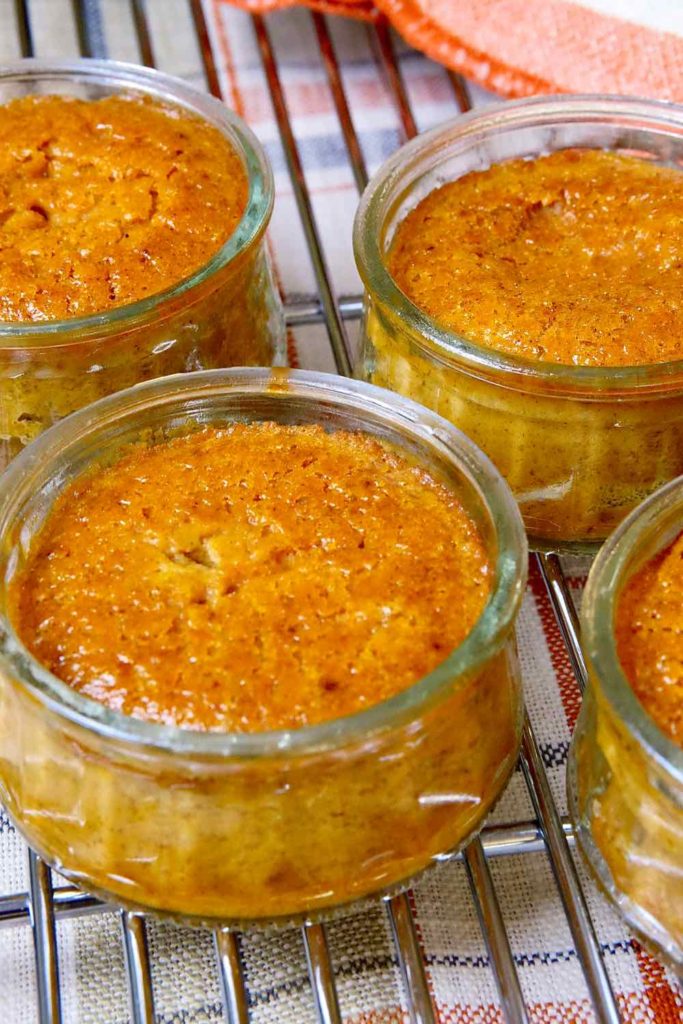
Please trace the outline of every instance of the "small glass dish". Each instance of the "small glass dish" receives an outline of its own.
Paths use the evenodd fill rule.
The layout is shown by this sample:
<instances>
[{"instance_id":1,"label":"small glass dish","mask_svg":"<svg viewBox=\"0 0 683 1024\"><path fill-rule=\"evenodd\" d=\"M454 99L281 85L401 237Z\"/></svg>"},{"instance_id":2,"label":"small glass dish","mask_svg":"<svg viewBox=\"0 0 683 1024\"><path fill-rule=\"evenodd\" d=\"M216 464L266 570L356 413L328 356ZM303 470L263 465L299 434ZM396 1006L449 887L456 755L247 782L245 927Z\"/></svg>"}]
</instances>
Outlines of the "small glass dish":
<instances>
[{"instance_id":1,"label":"small glass dish","mask_svg":"<svg viewBox=\"0 0 683 1024\"><path fill-rule=\"evenodd\" d=\"M424 196L447 181L511 158L532 157L569 147L604 148L674 165L683 163L683 108L670 103L599 96L560 96L502 104L474 112L417 137L392 156L377 173L363 195L354 226L355 257L366 292L363 338L356 370L358 376L411 397L451 420L484 450L507 479L518 502L532 546L538 549L592 551L646 495L683 471L683 360L633 367L576 367L510 356L476 344L439 325L414 305L395 284L387 268L386 255L398 224Z\"/></svg>"},{"instance_id":2,"label":"small glass dish","mask_svg":"<svg viewBox=\"0 0 683 1024\"><path fill-rule=\"evenodd\" d=\"M304 371L239 369L178 375L139 385L78 412L46 432L14 461L0 480L0 790L0 799L24 836L46 861L77 884L110 900L192 922L260 925L323 917L361 899L399 890L437 857L461 846L481 825L514 768L519 747L522 703L514 630L526 576L526 540L517 508L504 480L472 443L448 423L412 402L363 383ZM205 733L159 725L123 715L75 692L35 661L18 639L7 616L7 583L20 566L54 499L75 477L135 442L235 420L322 424L328 431L344 427L384 438L453 487L480 527L492 561L492 594L469 636L434 671L389 700L350 716L295 730L247 734Z\"/></svg>"},{"instance_id":3,"label":"small glass dish","mask_svg":"<svg viewBox=\"0 0 683 1024\"><path fill-rule=\"evenodd\" d=\"M265 153L251 130L219 101L192 88L177 79L141 67L105 61L83 60L61 63L25 59L0 71L0 105L22 95L59 94L94 100L114 94L146 96L180 108L214 125L227 139L242 159L249 181L248 203L236 230L208 262L169 289L135 302L91 315L58 321L28 322L0 322L0 469L46 427L75 409L139 381L173 373L232 365L276 364L284 362L284 327L280 301L272 276L264 238L275 196L272 175Z\"/></svg>"},{"instance_id":4,"label":"small glass dish","mask_svg":"<svg viewBox=\"0 0 683 1024\"><path fill-rule=\"evenodd\" d=\"M580 849L598 882L620 911L630 926L680 970L683 965L683 750L664 733L640 705L619 663L614 632L615 614L621 594L633 574L670 544L683 528L683 476L658 491L632 513L605 544L592 568L582 602L582 642L589 670L589 683L572 742L568 770L569 803Z\"/></svg>"}]
</instances>

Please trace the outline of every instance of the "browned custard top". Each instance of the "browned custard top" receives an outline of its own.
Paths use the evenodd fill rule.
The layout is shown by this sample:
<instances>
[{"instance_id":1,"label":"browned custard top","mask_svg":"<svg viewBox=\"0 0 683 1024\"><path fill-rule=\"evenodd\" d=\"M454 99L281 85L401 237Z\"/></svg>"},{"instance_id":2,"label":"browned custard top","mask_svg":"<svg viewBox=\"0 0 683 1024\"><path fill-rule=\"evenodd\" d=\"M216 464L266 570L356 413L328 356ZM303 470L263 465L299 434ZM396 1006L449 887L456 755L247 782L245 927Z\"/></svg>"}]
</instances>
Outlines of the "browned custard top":
<instances>
[{"instance_id":1,"label":"browned custard top","mask_svg":"<svg viewBox=\"0 0 683 1024\"><path fill-rule=\"evenodd\" d=\"M531 160L514 159L467 175L432 191L406 217L398 227L388 258L389 269L399 287L415 304L444 326L480 344L513 355L556 363L592 366L638 365L683 358L683 174L677 170L611 152L591 150L563 150Z\"/></svg>"},{"instance_id":2,"label":"browned custard top","mask_svg":"<svg viewBox=\"0 0 683 1024\"><path fill-rule=\"evenodd\" d=\"M133 447L119 462L78 479L58 500L11 590L12 615L22 640L43 664L81 693L133 716L196 729L255 731L312 724L360 710L398 693L438 665L469 633L490 593L492 571L482 538L452 490L392 448L364 434L268 423L210 428L148 447Z\"/></svg>"},{"instance_id":3,"label":"browned custard top","mask_svg":"<svg viewBox=\"0 0 683 1024\"><path fill-rule=\"evenodd\" d=\"M0 106L0 321L42 321L84 316L138 300L174 285L205 264L235 230L245 208L248 192L246 173L237 152L214 126L182 109L151 100L120 95L93 101L51 95L22 97Z\"/></svg>"},{"instance_id":4,"label":"browned custard top","mask_svg":"<svg viewBox=\"0 0 683 1024\"><path fill-rule=\"evenodd\" d=\"M666 734L683 749L683 532L667 549L649 562L630 580L624 591L617 610L616 633L618 651L625 673L644 708Z\"/></svg>"}]
</instances>

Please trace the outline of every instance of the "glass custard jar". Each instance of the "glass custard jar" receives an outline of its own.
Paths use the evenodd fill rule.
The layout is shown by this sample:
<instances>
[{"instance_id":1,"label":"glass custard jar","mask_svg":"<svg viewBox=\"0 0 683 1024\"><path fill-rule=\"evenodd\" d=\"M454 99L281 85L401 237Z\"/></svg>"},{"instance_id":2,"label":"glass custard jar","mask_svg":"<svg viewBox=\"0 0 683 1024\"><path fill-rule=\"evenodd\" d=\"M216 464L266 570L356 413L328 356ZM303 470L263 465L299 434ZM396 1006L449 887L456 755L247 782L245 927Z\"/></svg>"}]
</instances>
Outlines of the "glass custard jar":
<instances>
[{"instance_id":1,"label":"glass custard jar","mask_svg":"<svg viewBox=\"0 0 683 1024\"><path fill-rule=\"evenodd\" d=\"M232 365L276 364L284 362L284 328L280 300L274 285L264 238L275 198L272 174L261 144L242 121L217 100L157 71L105 61L81 60L65 63L26 60L0 70L0 105L20 97L55 95L94 100L117 95L136 98L146 97L215 126L237 154L248 178L247 205L235 230L208 261L165 290L125 305L82 316L60 320L0 322L0 469L42 430L77 408L141 380L179 372Z\"/></svg>"},{"instance_id":2,"label":"glass custard jar","mask_svg":"<svg viewBox=\"0 0 683 1024\"><path fill-rule=\"evenodd\" d=\"M515 766L519 746L522 703L513 627L525 585L526 543L521 520L506 483L473 444L448 423L411 402L363 383L315 373L238 369L179 375L139 385L80 411L43 434L12 463L0 481L0 531L3 586L0 591L0 800L30 844L65 877L109 900L191 921L258 925L327 915L360 899L401 889L436 857L459 847L480 827ZM492 566L490 595L472 630L435 670L389 700L347 716L292 730L248 733L202 732L146 721L114 711L72 689L41 666L22 645L7 614L7 590L57 494L90 467L113 461L131 443L154 440L234 420L320 424L328 431L345 428L383 438L453 488L480 529Z\"/></svg>"},{"instance_id":3,"label":"glass custard jar","mask_svg":"<svg viewBox=\"0 0 683 1024\"><path fill-rule=\"evenodd\" d=\"M538 549L591 550L599 544L632 508L658 487L683 471L683 359L640 366L574 366L526 358L485 347L441 326L406 297L390 275L386 258L398 225L420 200L444 183L511 158L531 158L567 148L605 149L675 166L683 160L683 109L672 104L612 97L568 96L507 103L467 115L410 141L382 166L364 193L355 222L354 241L357 265L366 290L363 338L356 371L360 377L414 398L454 422L486 452L507 480L519 504L531 544Z\"/></svg>"},{"instance_id":4,"label":"glass custard jar","mask_svg":"<svg viewBox=\"0 0 683 1024\"><path fill-rule=\"evenodd\" d=\"M619 661L615 635L615 619L620 598L633 575L668 546L683 529L683 478L678 478L653 495L629 516L603 547L592 568L582 603L582 643L589 671L589 683L573 739L568 770L569 801L580 848L596 879L635 931L679 968L683 965L683 750L656 724L638 700Z\"/></svg>"}]
</instances>

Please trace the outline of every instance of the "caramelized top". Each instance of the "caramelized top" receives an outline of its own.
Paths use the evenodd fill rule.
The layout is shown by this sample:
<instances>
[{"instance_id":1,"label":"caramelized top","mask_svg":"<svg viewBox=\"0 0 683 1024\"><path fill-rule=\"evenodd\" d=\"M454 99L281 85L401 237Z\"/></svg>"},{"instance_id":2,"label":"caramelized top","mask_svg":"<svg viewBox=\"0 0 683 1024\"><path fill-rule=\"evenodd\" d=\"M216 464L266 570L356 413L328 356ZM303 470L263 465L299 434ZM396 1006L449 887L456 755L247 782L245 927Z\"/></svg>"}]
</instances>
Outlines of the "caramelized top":
<instances>
[{"instance_id":1,"label":"caramelized top","mask_svg":"<svg viewBox=\"0 0 683 1024\"><path fill-rule=\"evenodd\" d=\"M668 736L683 749L683 532L667 549L649 562L629 581L618 606L616 621L617 650L626 675L636 695L648 713Z\"/></svg>"},{"instance_id":2,"label":"caramelized top","mask_svg":"<svg viewBox=\"0 0 683 1024\"><path fill-rule=\"evenodd\" d=\"M210 428L149 447L133 447L119 462L76 481L57 502L11 590L12 615L21 638L39 660L78 691L135 717L202 730L256 731L312 724L360 710L398 693L436 666L462 641L480 615L491 588L491 568L480 533L449 488L391 448L366 435L268 423Z\"/></svg>"},{"instance_id":3,"label":"caramelized top","mask_svg":"<svg viewBox=\"0 0 683 1024\"><path fill-rule=\"evenodd\" d=\"M138 300L176 284L207 262L234 231L246 206L249 186L239 155L215 127L179 108L146 99L115 96L93 101L50 95L22 97L0 106L0 321L45 321L88 315Z\"/></svg>"},{"instance_id":4,"label":"caramelized top","mask_svg":"<svg viewBox=\"0 0 683 1024\"><path fill-rule=\"evenodd\" d=\"M399 287L416 305L444 326L480 344L513 355L556 363L592 366L639 365L683 358L683 174L677 170L605 151L565 150L531 160L515 159L463 177L432 191L408 214L398 228L388 258L389 269Z\"/></svg>"}]
</instances>

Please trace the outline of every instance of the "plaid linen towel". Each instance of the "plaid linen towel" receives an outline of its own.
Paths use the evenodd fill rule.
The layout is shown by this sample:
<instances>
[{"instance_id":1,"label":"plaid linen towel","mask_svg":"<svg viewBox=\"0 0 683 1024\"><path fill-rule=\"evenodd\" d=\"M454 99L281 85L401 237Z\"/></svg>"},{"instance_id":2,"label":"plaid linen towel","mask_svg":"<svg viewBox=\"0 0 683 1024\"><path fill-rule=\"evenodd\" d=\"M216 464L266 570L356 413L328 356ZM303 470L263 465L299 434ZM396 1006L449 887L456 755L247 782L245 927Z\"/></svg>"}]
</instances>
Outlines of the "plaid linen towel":
<instances>
[{"instance_id":1,"label":"plaid linen towel","mask_svg":"<svg viewBox=\"0 0 683 1024\"><path fill-rule=\"evenodd\" d=\"M683 102L683 5L675 0L583 0L579 3L568 0L373 0L244 0L227 0L252 11L266 11L305 3L315 9L369 19L382 12L411 45L483 86L506 96L522 96L536 93L575 92L618 93L653 97Z\"/></svg>"},{"instance_id":2,"label":"plaid linen towel","mask_svg":"<svg viewBox=\"0 0 683 1024\"><path fill-rule=\"evenodd\" d=\"M358 198L308 13L289 12L268 17L269 29L301 151L316 216L337 294L356 294L360 289L351 254L351 223ZM490 863L533 1024L591 1024L596 1020L546 855L498 858ZM452 862L425 876L411 895L440 1024L502 1024L504 1019L462 863ZM275 169L277 198L270 239L280 284L287 299L306 301L316 296L314 279L289 180L250 17L218 0L203 0L226 98L249 122L266 146ZM519 621L520 653L528 707L558 806L566 813L564 781L568 745L581 699L541 580L533 570ZM382 907L377 907L329 926L330 944L345 1024L408 1024L409 1019L387 917ZM129 1017L119 922L115 913L59 921L58 934L64 1024L129 1024ZM158 1024L199 1024L224 1019L210 934L148 923ZM626 1024L676 1024L683 1019L683 999L672 975L640 947L581 872L606 963ZM313 1024L316 1020L300 932L244 936L240 937L252 1024ZM368 167L372 170L402 142L396 111L379 75L366 25L338 18L330 26ZM0 928L0 1024L36 1024L33 952L29 927ZM421 130L458 112L444 69L403 45L398 56ZM199 64L191 61L185 42L193 33L185 0L146 0L150 15L162 29L155 39L160 67L200 82ZM27 889L26 848L5 816L0 813L0 895ZM321 325L304 325L290 335L291 361L310 368L334 369L326 333ZM517 771L493 817L496 823L532 819L533 813L521 774ZM110 58L134 59L127 35L108 33ZM114 23L118 0L103 0L104 24ZM578 598L582 581L578 575L571 580ZM491 98L474 89L475 100L486 103Z\"/></svg>"}]
</instances>

